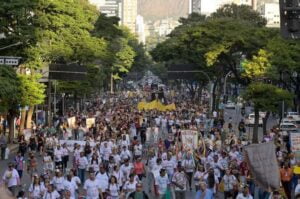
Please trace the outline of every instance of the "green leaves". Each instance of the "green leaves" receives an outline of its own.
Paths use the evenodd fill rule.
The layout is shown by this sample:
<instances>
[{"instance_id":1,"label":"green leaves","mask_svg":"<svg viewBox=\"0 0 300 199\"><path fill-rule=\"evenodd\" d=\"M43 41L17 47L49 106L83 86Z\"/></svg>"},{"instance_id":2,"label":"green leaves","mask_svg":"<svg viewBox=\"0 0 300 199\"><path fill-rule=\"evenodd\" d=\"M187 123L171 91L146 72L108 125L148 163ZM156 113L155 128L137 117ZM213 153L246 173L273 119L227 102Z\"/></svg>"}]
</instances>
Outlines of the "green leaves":
<instances>
[{"instance_id":1,"label":"green leaves","mask_svg":"<svg viewBox=\"0 0 300 199\"><path fill-rule=\"evenodd\" d=\"M252 83L247 87L246 91L243 96L244 99L253 103L256 108L263 111L269 111L274 112L278 111L278 107L281 102L284 101L288 104L292 104L293 96L289 91L279 88L276 86L269 84L258 82L254 82L256 83Z\"/></svg>"},{"instance_id":2,"label":"green leaves","mask_svg":"<svg viewBox=\"0 0 300 199\"><path fill-rule=\"evenodd\" d=\"M18 77L20 81L20 90L21 96L20 105L21 103L22 107L27 106L32 106L36 105L41 104L44 102L45 94L45 85L41 83L38 82L38 81L41 77L40 75L30 74L31 75L19 74Z\"/></svg>"},{"instance_id":3,"label":"green leaves","mask_svg":"<svg viewBox=\"0 0 300 199\"><path fill-rule=\"evenodd\" d=\"M268 52L266 50L260 49L258 53L258 55L254 55L252 59L253 60L246 60L242 65L244 71L243 75L251 79L257 79L265 77L268 71L271 67L270 58L272 55Z\"/></svg>"}]
</instances>

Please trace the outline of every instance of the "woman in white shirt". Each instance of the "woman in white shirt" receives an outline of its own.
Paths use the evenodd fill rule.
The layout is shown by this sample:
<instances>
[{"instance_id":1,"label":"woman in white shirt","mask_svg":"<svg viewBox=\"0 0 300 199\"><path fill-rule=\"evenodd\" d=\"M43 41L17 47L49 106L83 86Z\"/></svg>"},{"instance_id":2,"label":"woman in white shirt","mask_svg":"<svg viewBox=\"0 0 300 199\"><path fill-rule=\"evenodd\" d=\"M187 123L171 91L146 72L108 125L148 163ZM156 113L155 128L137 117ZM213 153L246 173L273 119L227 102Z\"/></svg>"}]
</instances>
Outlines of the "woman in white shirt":
<instances>
[{"instance_id":1,"label":"woman in white shirt","mask_svg":"<svg viewBox=\"0 0 300 199\"><path fill-rule=\"evenodd\" d=\"M34 176L33 179L33 183L30 185L29 190L29 197L32 199L40 199L44 194L46 190L46 189L43 183L40 182L40 178L38 176Z\"/></svg>"},{"instance_id":2,"label":"woman in white shirt","mask_svg":"<svg viewBox=\"0 0 300 199\"><path fill-rule=\"evenodd\" d=\"M202 180L203 182L204 173L205 175L205 170L203 165L199 165L196 172L195 171L194 178L194 183L196 191L200 190L200 184Z\"/></svg>"},{"instance_id":3,"label":"woman in white shirt","mask_svg":"<svg viewBox=\"0 0 300 199\"><path fill-rule=\"evenodd\" d=\"M119 199L120 194L119 190L119 186L117 180L118 179L114 176L111 176L110 178L107 192L108 194L111 198L112 199Z\"/></svg>"},{"instance_id":4,"label":"woman in white shirt","mask_svg":"<svg viewBox=\"0 0 300 199\"><path fill-rule=\"evenodd\" d=\"M52 183L58 192L62 192L64 189L64 184L63 186L64 178L61 171L57 170L56 169L55 176L52 178L51 185Z\"/></svg>"},{"instance_id":5,"label":"woman in white shirt","mask_svg":"<svg viewBox=\"0 0 300 199\"><path fill-rule=\"evenodd\" d=\"M99 172L99 166L101 162L101 161L98 157L96 153L95 152L92 156L92 157L89 164L89 168L93 168L93 169L95 173Z\"/></svg>"},{"instance_id":6,"label":"woman in white shirt","mask_svg":"<svg viewBox=\"0 0 300 199\"><path fill-rule=\"evenodd\" d=\"M125 182L123 189L125 191L126 195L130 194L130 193L135 191L136 190L136 186L137 182L135 179L135 176L132 172L129 176L129 180Z\"/></svg>"}]
</instances>

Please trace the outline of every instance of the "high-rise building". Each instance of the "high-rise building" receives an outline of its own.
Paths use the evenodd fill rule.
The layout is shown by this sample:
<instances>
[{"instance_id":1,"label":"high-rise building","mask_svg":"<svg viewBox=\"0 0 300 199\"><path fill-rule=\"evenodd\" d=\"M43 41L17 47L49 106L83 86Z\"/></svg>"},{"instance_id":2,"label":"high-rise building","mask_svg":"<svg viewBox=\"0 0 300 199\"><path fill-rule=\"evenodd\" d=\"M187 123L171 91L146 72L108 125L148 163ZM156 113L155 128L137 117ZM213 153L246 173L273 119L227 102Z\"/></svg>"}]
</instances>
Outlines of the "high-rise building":
<instances>
[{"instance_id":1,"label":"high-rise building","mask_svg":"<svg viewBox=\"0 0 300 199\"><path fill-rule=\"evenodd\" d=\"M131 30L131 32L135 33L136 32L136 28L137 10L137 0L123 0L122 3L121 23L121 24L127 27Z\"/></svg>"},{"instance_id":2,"label":"high-rise building","mask_svg":"<svg viewBox=\"0 0 300 199\"><path fill-rule=\"evenodd\" d=\"M267 20L267 27L280 27L280 14L279 3L265 3L258 7L258 11L261 15L262 16Z\"/></svg>"},{"instance_id":3,"label":"high-rise building","mask_svg":"<svg viewBox=\"0 0 300 199\"><path fill-rule=\"evenodd\" d=\"M136 33L138 37L139 42L145 44L146 40L145 29L145 25L143 16L139 15L138 15L136 19Z\"/></svg>"},{"instance_id":4,"label":"high-rise building","mask_svg":"<svg viewBox=\"0 0 300 199\"><path fill-rule=\"evenodd\" d=\"M115 16L120 18L121 16L122 9L120 8L122 8L122 4L121 0L105 0L105 3L104 4L100 6L100 12L104 14L106 14L106 16L111 17Z\"/></svg>"},{"instance_id":5,"label":"high-rise building","mask_svg":"<svg viewBox=\"0 0 300 199\"><path fill-rule=\"evenodd\" d=\"M189 13L201 13L201 0L190 0L189 7Z\"/></svg>"}]
</instances>

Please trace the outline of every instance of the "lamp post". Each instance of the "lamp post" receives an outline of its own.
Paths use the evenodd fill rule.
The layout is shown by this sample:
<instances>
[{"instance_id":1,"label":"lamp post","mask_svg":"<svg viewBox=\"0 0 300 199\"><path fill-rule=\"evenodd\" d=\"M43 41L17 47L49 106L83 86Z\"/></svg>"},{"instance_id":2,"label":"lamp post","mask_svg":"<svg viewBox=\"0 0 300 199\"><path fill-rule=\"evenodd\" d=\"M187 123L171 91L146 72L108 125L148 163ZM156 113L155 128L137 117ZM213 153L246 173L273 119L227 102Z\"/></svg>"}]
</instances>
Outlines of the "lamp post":
<instances>
[{"instance_id":1,"label":"lamp post","mask_svg":"<svg viewBox=\"0 0 300 199\"><path fill-rule=\"evenodd\" d=\"M225 103L227 92L226 88L227 90L227 81L228 77L233 73L231 71L229 72L225 75L224 83L223 92L224 103Z\"/></svg>"}]
</instances>

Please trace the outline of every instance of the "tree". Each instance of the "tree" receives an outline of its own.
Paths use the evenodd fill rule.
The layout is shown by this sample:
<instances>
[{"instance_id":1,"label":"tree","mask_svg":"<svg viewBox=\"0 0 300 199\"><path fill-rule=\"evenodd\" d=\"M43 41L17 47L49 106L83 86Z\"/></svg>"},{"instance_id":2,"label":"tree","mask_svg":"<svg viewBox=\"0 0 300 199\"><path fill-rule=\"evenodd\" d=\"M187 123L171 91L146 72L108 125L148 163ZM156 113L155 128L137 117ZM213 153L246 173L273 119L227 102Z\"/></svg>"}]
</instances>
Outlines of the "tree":
<instances>
[{"instance_id":1,"label":"tree","mask_svg":"<svg viewBox=\"0 0 300 199\"><path fill-rule=\"evenodd\" d=\"M285 90L273 85L260 82L254 82L249 85L243 95L243 99L253 103L254 107L255 119L255 124L253 134L253 143L258 143L258 125L257 125L259 121L259 111L265 111L276 112L282 101L284 101L288 104L292 102L293 96L291 93Z\"/></svg>"},{"instance_id":2,"label":"tree","mask_svg":"<svg viewBox=\"0 0 300 199\"><path fill-rule=\"evenodd\" d=\"M29 108L27 115L27 119L26 128L31 128L31 124L32 116L34 110L34 106L37 105L41 104L44 102L45 94L45 85L38 82L38 81L41 77L40 75L34 74L27 75L21 74L18 75L21 83L20 87L21 97L21 106L23 107L28 106ZM22 133L22 132L20 129L20 133Z\"/></svg>"},{"instance_id":3,"label":"tree","mask_svg":"<svg viewBox=\"0 0 300 199\"><path fill-rule=\"evenodd\" d=\"M218 9L217 10L216 12L212 13L211 17L214 18L228 18L246 21L249 22L250 22L254 25L262 27L266 25L268 21L257 12L253 10L250 6L244 5L239 5L232 3L234 4L227 4Z\"/></svg>"},{"instance_id":4,"label":"tree","mask_svg":"<svg viewBox=\"0 0 300 199\"><path fill-rule=\"evenodd\" d=\"M9 126L9 142L11 142L13 138L14 126L14 119L15 117L18 113L18 109L21 96L20 93L20 81L14 69L10 67L6 66L0 66L0 113L6 114Z\"/></svg>"},{"instance_id":5,"label":"tree","mask_svg":"<svg viewBox=\"0 0 300 199\"><path fill-rule=\"evenodd\" d=\"M294 92L295 96L294 103L295 111L300 112L300 68L299 64L300 60L300 54L298 53L300 50L300 41L296 40L288 40L281 38L279 34L276 38L270 39L266 47L266 49L273 55L269 58L272 65L269 76L272 80L276 84L281 87Z\"/></svg>"}]
</instances>

